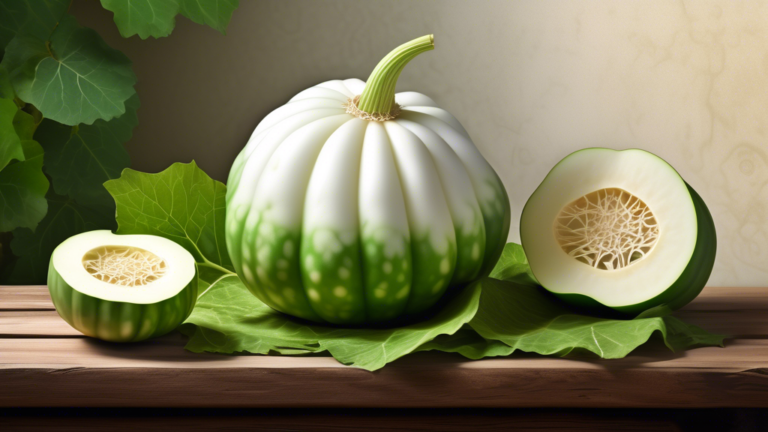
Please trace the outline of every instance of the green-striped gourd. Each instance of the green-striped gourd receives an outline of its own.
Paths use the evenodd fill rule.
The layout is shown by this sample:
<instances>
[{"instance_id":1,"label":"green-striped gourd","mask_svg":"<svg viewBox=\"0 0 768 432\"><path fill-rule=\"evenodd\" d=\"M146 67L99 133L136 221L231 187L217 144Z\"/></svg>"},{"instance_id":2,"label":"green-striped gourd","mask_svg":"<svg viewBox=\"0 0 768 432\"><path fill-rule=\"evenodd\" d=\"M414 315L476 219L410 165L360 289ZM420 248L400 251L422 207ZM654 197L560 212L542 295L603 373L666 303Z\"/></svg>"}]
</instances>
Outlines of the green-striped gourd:
<instances>
[{"instance_id":1,"label":"green-striped gourd","mask_svg":"<svg viewBox=\"0 0 768 432\"><path fill-rule=\"evenodd\" d=\"M165 334L173 330L189 316L196 302L197 292L196 264L193 256L181 246L165 238L149 235L115 235L105 229L82 233L65 240L53 252L49 265L48 286L53 303L59 315L73 327L85 335L113 342L134 342Z\"/></svg>"}]
</instances>

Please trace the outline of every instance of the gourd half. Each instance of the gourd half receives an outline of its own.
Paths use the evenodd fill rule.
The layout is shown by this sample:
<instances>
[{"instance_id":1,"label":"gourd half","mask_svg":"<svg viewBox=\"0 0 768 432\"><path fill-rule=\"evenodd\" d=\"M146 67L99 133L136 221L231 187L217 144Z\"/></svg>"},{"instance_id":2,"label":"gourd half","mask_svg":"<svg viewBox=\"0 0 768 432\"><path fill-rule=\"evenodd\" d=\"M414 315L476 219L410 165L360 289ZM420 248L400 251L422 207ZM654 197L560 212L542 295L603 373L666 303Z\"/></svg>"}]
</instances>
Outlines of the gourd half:
<instances>
[{"instance_id":1,"label":"gourd half","mask_svg":"<svg viewBox=\"0 0 768 432\"><path fill-rule=\"evenodd\" d=\"M503 184L458 121L426 95L413 92L394 94L396 81L405 64L418 54L434 48L431 35L401 45L382 60L366 82L356 79L327 81L301 92L263 119L235 161L228 179L226 226L227 246L237 273L253 294L275 310L317 322L345 325L390 324L408 317L416 319L451 289L488 274L499 257L506 241L510 220L509 202Z\"/></svg>"},{"instance_id":2,"label":"gourd half","mask_svg":"<svg viewBox=\"0 0 768 432\"><path fill-rule=\"evenodd\" d=\"M527 202L522 214L520 227L521 241L533 273L541 285L567 302L595 311L607 308L626 314L637 314L655 306L666 305L674 311L695 299L705 285L714 264L716 245L715 227L708 209L700 197L668 163L651 153L637 149L618 151L602 148L591 148L572 153L555 166Z\"/></svg>"},{"instance_id":3,"label":"gourd half","mask_svg":"<svg viewBox=\"0 0 768 432\"><path fill-rule=\"evenodd\" d=\"M76 235L61 243L53 252L49 266L48 285L52 300L60 316L73 327L85 335L109 341L121 342L138 341L170 332L188 317L196 303L197 283L195 260L187 250L168 239L149 235L115 235L105 229Z\"/></svg>"}]
</instances>

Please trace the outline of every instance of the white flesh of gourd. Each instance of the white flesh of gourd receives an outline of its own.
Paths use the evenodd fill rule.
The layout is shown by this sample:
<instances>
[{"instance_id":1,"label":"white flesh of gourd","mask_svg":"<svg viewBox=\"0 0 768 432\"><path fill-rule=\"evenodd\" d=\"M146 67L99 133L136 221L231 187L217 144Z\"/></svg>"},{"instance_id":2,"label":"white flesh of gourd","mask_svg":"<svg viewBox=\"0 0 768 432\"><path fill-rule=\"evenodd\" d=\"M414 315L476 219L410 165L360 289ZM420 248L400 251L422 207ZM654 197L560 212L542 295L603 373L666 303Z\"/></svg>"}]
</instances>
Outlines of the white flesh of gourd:
<instances>
[{"instance_id":1,"label":"white flesh of gourd","mask_svg":"<svg viewBox=\"0 0 768 432\"><path fill-rule=\"evenodd\" d=\"M606 305L616 307L636 304L657 297L675 282L689 263L697 241L697 222L694 205L685 183L676 171L667 163L653 154L638 150L615 151L606 149L586 149L568 156L555 167L527 203L521 219L521 236L525 251L535 275L541 284L551 291L563 294L585 294ZM630 193L644 202L653 214L658 225L659 236L654 246L647 255L625 267L613 270L598 269L569 256L561 247L554 234L554 222L563 207L592 192L607 188L618 188Z\"/></svg>"},{"instance_id":2,"label":"white flesh of gourd","mask_svg":"<svg viewBox=\"0 0 768 432\"><path fill-rule=\"evenodd\" d=\"M187 286L195 276L195 260L189 252L174 242L161 237L146 235L116 235L107 230L97 230L74 236L61 243L55 251L52 258L54 267L67 284L77 291L90 296L110 301L140 304L153 304L174 296ZM123 246L137 248L150 252L165 261L165 271L161 277L143 285L135 286L126 286L110 283L96 278L86 270L83 264L83 258L89 251L103 246Z\"/></svg>"}]
</instances>

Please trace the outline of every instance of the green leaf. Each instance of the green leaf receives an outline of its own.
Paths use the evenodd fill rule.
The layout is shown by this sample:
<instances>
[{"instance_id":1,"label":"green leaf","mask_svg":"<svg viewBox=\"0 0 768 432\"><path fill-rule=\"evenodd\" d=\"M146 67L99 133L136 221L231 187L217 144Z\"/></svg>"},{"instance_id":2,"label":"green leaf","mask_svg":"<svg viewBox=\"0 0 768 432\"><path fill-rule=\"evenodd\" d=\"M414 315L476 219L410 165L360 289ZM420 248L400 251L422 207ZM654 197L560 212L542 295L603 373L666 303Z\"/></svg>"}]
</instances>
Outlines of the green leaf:
<instances>
[{"instance_id":1,"label":"green leaf","mask_svg":"<svg viewBox=\"0 0 768 432\"><path fill-rule=\"evenodd\" d=\"M306 354L327 351L340 362L369 370L380 369L388 363L418 349L423 343L443 334L453 334L472 318L477 309L480 292L477 284L467 287L430 318L419 323L392 329L357 329L328 327L297 320L273 310L254 297L236 276L227 276L212 285L200 295L196 307L187 321L186 334L192 334L185 349L195 352L235 353L246 352L257 354Z\"/></svg>"},{"instance_id":2,"label":"green leaf","mask_svg":"<svg viewBox=\"0 0 768 432\"><path fill-rule=\"evenodd\" d=\"M101 0L102 7L114 13L114 20L122 36L126 38L138 34L141 39L146 39L150 36L156 38L168 36L172 31L175 25L175 17L179 11L178 0Z\"/></svg>"},{"instance_id":3,"label":"green leaf","mask_svg":"<svg viewBox=\"0 0 768 432\"><path fill-rule=\"evenodd\" d=\"M238 0L101 0L102 6L114 13L114 20L120 32L123 37L130 37L138 34L140 38L145 39L152 37L156 38L168 36L172 31L175 25L175 16L180 12L186 17L199 24L209 25L223 34L238 4Z\"/></svg>"},{"instance_id":4,"label":"green leaf","mask_svg":"<svg viewBox=\"0 0 768 432\"><path fill-rule=\"evenodd\" d=\"M21 142L23 150L23 160L12 163L0 171L0 232L6 232L21 227L28 228L34 230L45 215L48 207L45 196L50 184L42 171L43 161L43 150L37 142L30 140L25 140Z\"/></svg>"},{"instance_id":5,"label":"green leaf","mask_svg":"<svg viewBox=\"0 0 768 432\"><path fill-rule=\"evenodd\" d=\"M82 204L91 205L114 206L114 201L102 184L107 181L118 178L123 169L129 166L130 158L123 144L131 138L132 132L138 123L136 111L139 105L139 98L135 95L126 102L126 113L119 117L110 121L96 120L93 124L71 127L47 120L43 121L35 135L38 140L45 144L45 169L52 179L53 185L57 194L70 196Z\"/></svg>"},{"instance_id":6,"label":"green leaf","mask_svg":"<svg viewBox=\"0 0 768 432\"><path fill-rule=\"evenodd\" d=\"M215 29L224 35L227 26L235 9L238 7L239 0L179 0L180 11L184 16L197 23L207 25Z\"/></svg>"},{"instance_id":7,"label":"green leaf","mask_svg":"<svg viewBox=\"0 0 768 432\"><path fill-rule=\"evenodd\" d=\"M523 285L537 286L538 283L531 270L525 253L521 245L511 242L506 244L498 262L490 274L491 278L512 282Z\"/></svg>"},{"instance_id":8,"label":"green leaf","mask_svg":"<svg viewBox=\"0 0 768 432\"><path fill-rule=\"evenodd\" d=\"M13 119L13 126L16 133L18 135L22 142L26 140L32 140L37 126L34 117L30 114L22 110L18 110Z\"/></svg>"},{"instance_id":9,"label":"green leaf","mask_svg":"<svg viewBox=\"0 0 768 432\"><path fill-rule=\"evenodd\" d=\"M17 106L12 100L4 99L0 99L0 170L4 169L8 163L15 159L20 161L24 159L24 154L20 138L16 130L14 123L15 116L19 111Z\"/></svg>"},{"instance_id":10,"label":"green leaf","mask_svg":"<svg viewBox=\"0 0 768 432\"><path fill-rule=\"evenodd\" d=\"M479 310L469 325L483 338L500 341L515 349L547 355L564 355L578 348L590 351L603 358L621 358L646 342L654 332L659 332L667 346L674 351L697 345L721 345L725 336L709 334L698 327L685 324L673 317L657 317L628 320L606 319L577 314L556 302L539 287L520 285L488 278L482 281L482 294Z\"/></svg>"},{"instance_id":11,"label":"green leaf","mask_svg":"<svg viewBox=\"0 0 768 432\"><path fill-rule=\"evenodd\" d=\"M104 185L116 202L117 210L118 234L151 234L167 238L178 243L190 251L199 263L213 263L231 270L232 264L226 249L224 231L226 186L221 183L213 180L193 162L188 164L176 163L161 173L151 174L125 169L119 179L107 181Z\"/></svg>"},{"instance_id":12,"label":"green leaf","mask_svg":"<svg viewBox=\"0 0 768 432\"><path fill-rule=\"evenodd\" d=\"M50 190L47 196L48 202L48 212L35 231L23 228L14 230L11 245L12 252L19 257L6 284L46 284L49 259L54 249L63 241L72 236L80 233L97 229L114 229L114 214L105 209L91 208L80 205L73 198L58 196Z\"/></svg>"},{"instance_id":13,"label":"green leaf","mask_svg":"<svg viewBox=\"0 0 768 432\"><path fill-rule=\"evenodd\" d=\"M80 26L72 16L64 15L48 39L27 35L17 35L6 48L2 64L8 71L13 88L20 99L35 106L45 117L63 124L74 125L81 123L91 124L98 119L108 120L120 116L126 111L125 102L136 93L133 86L136 81L129 59L120 52L109 47L94 30Z\"/></svg>"},{"instance_id":14,"label":"green leaf","mask_svg":"<svg viewBox=\"0 0 768 432\"><path fill-rule=\"evenodd\" d=\"M437 351L458 353L467 358L475 360L487 357L493 357L506 356L512 353L515 349L499 341L486 339L481 336L470 327L466 325L453 335L441 335L419 347L418 351Z\"/></svg>"},{"instance_id":15,"label":"green leaf","mask_svg":"<svg viewBox=\"0 0 768 432\"><path fill-rule=\"evenodd\" d=\"M71 0L3 0L0 4L0 49L6 46L18 34L30 35L46 39L69 7Z\"/></svg>"},{"instance_id":16,"label":"green leaf","mask_svg":"<svg viewBox=\"0 0 768 432\"><path fill-rule=\"evenodd\" d=\"M15 92L13 89L7 69L4 66L0 65L0 98L5 99L14 100L16 96Z\"/></svg>"}]
</instances>

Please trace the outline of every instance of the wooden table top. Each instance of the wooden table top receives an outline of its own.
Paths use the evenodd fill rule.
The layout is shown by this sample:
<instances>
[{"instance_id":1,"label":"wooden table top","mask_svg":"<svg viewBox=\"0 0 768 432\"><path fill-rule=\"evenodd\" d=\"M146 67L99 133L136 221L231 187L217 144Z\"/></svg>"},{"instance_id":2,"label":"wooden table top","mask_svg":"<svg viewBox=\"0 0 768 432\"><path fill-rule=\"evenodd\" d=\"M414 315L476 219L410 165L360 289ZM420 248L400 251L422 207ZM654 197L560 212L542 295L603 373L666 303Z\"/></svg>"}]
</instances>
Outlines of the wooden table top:
<instances>
[{"instance_id":1,"label":"wooden table top","mask_svg":"<svg viewBox=\"0 0 768 432\"><path fill-rule=\"evenodd\" d=\"M469 361L458 355L432 352L409 355L375 372L344 366L327 356L287 357L280 356L196 354L184 350L185 337L178 333L136 344L113 344L85 337L61 320L54 309L45 286L0 286L0 406L9 407L318 407L613 407L636 408L768 407L768 288L707 288L698 299L675 315L709 331L731 335L724 348L704 347L673 354L658 341L647 344L623 359L603 361L587 354L565 358L554 358L522 353L503 358Z\"/></svg>"}]
</instances>

